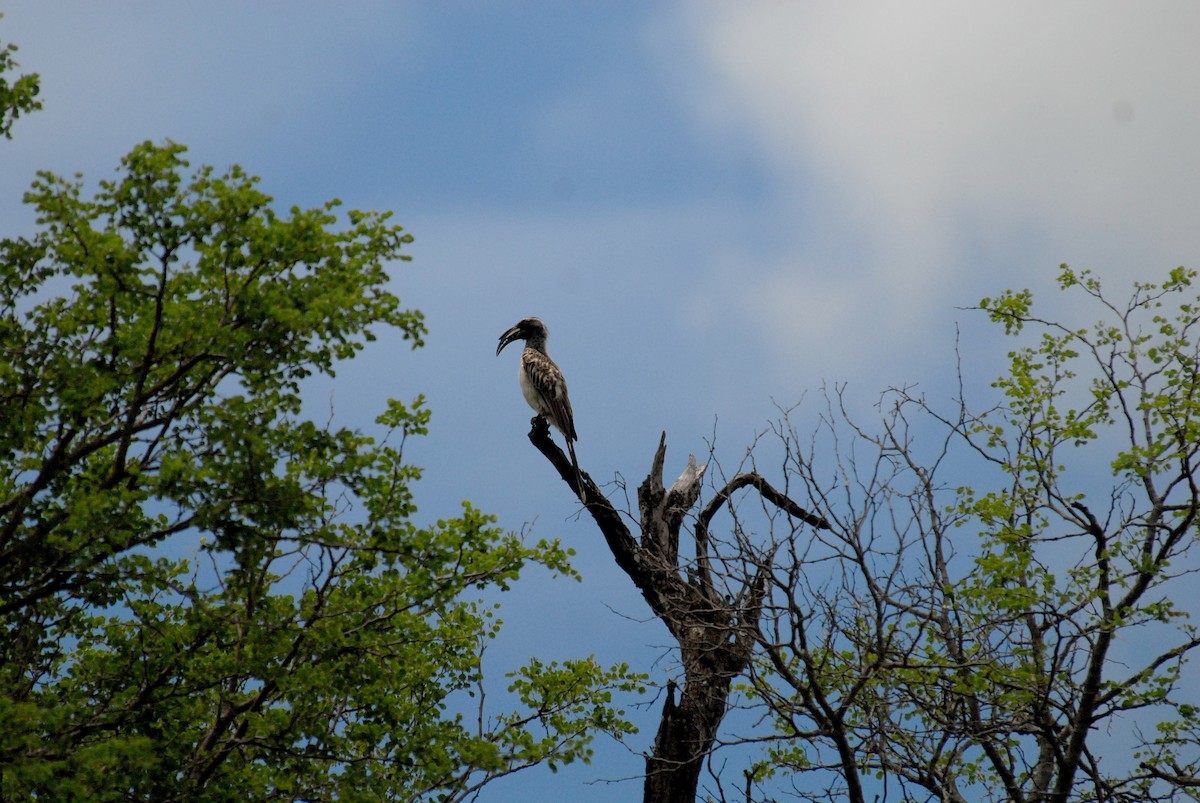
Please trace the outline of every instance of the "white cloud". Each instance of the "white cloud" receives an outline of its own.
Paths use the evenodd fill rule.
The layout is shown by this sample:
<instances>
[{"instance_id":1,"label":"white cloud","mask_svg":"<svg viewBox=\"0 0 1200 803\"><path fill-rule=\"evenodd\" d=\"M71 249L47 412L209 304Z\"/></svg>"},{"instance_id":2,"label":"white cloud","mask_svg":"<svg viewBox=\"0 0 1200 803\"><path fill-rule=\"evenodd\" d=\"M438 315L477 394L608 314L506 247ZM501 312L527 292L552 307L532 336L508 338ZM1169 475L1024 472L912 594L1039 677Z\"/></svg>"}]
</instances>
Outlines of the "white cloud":
<instances>
[{"instance_id":1,"label":"white cloud","mask_svg":"<svg viewBox=\"0 0 1200 803\"><path fill-rule=\"evenodd\" d=\"M941 1L920 3L724 4L685 7L705 69L686 87L701 123L750 139L768 162L796 222L796 238L768 264L746 274L738 302L788 358L788 345L867 324L869 329L838 348L840 358L859 358L871 339L898 347L897 338L930 336L922 322L990 292L1050 275L1059 260L1090 266L1113 278L1154 278L1176 263L1200 264L1200 148L1200 52L1194 46L1200 7L1194 4L1046 3L967 4Z\"/></svg>"}]
</instances>

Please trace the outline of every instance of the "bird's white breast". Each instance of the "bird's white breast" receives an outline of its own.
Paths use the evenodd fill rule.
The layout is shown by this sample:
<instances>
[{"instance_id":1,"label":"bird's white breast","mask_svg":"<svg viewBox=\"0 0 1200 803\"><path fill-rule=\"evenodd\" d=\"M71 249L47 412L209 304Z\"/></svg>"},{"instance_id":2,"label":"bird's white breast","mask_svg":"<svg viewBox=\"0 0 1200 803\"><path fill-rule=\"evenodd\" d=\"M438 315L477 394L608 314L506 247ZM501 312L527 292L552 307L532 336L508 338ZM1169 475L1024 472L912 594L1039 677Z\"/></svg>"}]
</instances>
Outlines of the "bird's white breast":
<instances>
[{"instance_id":1,"label":"bird's white breast","mask_svg":"<svg viewBox=\"0 0 1200 803\"><path fill-rule=\"evenodd\" d=\"M549 415L551 412L541 394L531 381L522 360L518 365L518 378L520 388L525 399L531 408L537 413L543 415Z\"/></svg>"}]
</instances>

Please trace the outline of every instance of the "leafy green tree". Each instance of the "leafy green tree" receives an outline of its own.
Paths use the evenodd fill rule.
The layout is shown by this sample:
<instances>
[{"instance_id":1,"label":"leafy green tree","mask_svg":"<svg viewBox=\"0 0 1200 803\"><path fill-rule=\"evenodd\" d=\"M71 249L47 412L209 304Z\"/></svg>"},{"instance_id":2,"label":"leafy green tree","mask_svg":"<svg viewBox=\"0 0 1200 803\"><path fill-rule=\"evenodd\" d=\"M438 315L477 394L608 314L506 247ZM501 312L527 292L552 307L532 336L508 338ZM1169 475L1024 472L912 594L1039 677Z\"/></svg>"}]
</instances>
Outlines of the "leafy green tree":
<instances>
[{"instance_id":1,"label":"leafy green tree","mask_svg":"<svg viewBox=\"0 0 1200 803\"><path fill-rule=\"evenodd\" d=\"M385 268L411 239L384 214L353 212L340 219L335 202L282 215L242 169L190 171L181 145L144 143L124 158L120 172L87 197L82 181L42 173L26 197L39 216L37 234L0 241L0 684L0 798L7 800L460 800L495 778L535 764L586 760L594 733L631 731L610 694L639 684L623 666L603 669L590 660L532 662L509 676L511 711L484 707L482 649L500 625L478 589L507 587L529 561L573 577L566 551L555 542L527 546L472 506L427 528L414 525L411 487L421 472L403 461L407 438L425 434L429 414L420 400L389 403L378 419L378 438L301 416L300 382L353 356L385 326L419 347L425 330L419 312L401 308Z\"/></svg>"},{"instance_id":2,"label":"leafy green tree","mask_svg":"<svg viewBox=\"0 0 1200 803\"><path fill-rule=\"evenodd\" d=\"M16 68L17 64L14 59L17 48L14 44L0 42L0 134L11 140L11 128L17 118L41 108L41 104L37 99L40 89L39 77L35 74L28 74L17 77L10 82L6 75Z\"/></svg>"},{"instance_id":3,"label":"leafy green tree","mask_svg":"<svg viewBox=\"0 0 1200 803\"><path fill-rule=\"evenodd\" d=\"M995 383L997 402L978 410L963 401L949 414L907 389L888 394L882 428L855 426L833 393L816 437L803 438L784 425L789 475L831 527L799 540L791 532L770 532L776 550L756 659L744 692L775 715L773 746L750 780L789 775L795 792L804 799L984 801L1169 801L1200 798L1200 694L1185 665L1200 643L1195 625L1198 517L1200 510L1200 311L1194 272L1177 268L1160 284L1138 284L1125 304L1112 301L1094 276L1063 267L1059 281L1064 291L1079 292L1098 306L1104 319L1088 328L1036 314L1027 290L984 300L980 307L1011 336L1039 333L1010 352L1008 370Z\"/></svg>"}]
</instances>

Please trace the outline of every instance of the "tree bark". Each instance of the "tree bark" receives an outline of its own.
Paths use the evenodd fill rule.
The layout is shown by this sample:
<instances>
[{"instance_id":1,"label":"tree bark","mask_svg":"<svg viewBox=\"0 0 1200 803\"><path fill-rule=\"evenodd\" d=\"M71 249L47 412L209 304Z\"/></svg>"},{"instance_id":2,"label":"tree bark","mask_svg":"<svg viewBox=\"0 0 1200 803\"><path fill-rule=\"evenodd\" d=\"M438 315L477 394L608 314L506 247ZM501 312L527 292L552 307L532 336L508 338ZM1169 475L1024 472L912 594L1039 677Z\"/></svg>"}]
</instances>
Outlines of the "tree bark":
<instances>
[{"instance_id":1,"label":"tree bark","mask_svg":"<svg viewBox=\"0 0 1200 803\"><path fill-rule=\"evenodd\" d=\"M694 803L705 757L710 753L726 709L732 681L746 669L752 650L774 556L766 555L745 562L756 569L740 578L742 590L733 600L717 592L712 580L708 524L737 489L750 486L774 506L815 527L828 528L826 521L805 511L755 473L737 475L698 513L695 534L696 558L681 565L678 554L680 528L685 516L698 500L704 470L692 457L683 473L669 489L664 486L662 474L666 448L663 432L649 474L638 489L640 533L636 539L621 516L586 472L577 469L551 438L545 419L534 417L529 438L579 498L598 525L619 567L627 574L679 645L685 681L677 703L675 682L670 682L652 752L646 758L645 803Z\"/></svg>"}]
</instances>

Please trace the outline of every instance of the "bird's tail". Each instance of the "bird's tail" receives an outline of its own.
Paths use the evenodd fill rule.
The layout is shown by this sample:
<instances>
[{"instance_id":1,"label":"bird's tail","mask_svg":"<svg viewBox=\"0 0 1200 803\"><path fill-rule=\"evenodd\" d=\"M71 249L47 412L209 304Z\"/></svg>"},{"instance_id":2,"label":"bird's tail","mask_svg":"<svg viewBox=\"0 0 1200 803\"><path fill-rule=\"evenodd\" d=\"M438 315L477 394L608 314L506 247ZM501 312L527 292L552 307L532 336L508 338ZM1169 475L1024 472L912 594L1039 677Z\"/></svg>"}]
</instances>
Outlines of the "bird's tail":
<instances>
[{"instance_id":1,"label":"bird's tail","mask_svg":"<svg viewBox=\"0 0 1200 803\"><path fill-rule=\"evenodd\" d=\"M570 458L575 472L576 484L576 492L581 501L584 501L584 486L582 477L582 473L579 467L572 440L569 438L565 438L567 445Z\"/></svg>"}]
</instances>

